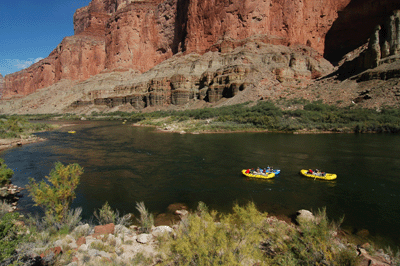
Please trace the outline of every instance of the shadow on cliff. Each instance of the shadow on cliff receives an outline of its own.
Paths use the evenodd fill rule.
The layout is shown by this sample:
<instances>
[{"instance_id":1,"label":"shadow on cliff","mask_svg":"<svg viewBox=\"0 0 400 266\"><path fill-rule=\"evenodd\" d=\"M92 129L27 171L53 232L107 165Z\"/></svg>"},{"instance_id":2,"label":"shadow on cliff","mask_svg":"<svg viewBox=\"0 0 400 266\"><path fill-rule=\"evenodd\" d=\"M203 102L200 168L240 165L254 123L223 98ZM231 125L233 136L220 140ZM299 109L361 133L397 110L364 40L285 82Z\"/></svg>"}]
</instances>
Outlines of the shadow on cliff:
<instances>
[{"instance_id":1,"label":"shadow on cliff","mask_svg":"<svg viewBox=\"0 0 400 266\"><path fill-rule=\"evenodd\" d=\"M334 65L338 63L344 55L362 45L368 41L368 39L373 32L375 26L384 22L385 18L389 16L394 10L400 9L400 0L383 0L379 1L373 0L352 0L343 10L338 12L338 17L335 21L325 37L325 44L324 57Z\"/></svg>"},{"instance_id":2,"label":"shadow on cliff","mask_svg":"<svg viewBox=\"0 0 400 266\"><path fill-rule=\"evenodd\" d=\"M177 13L175 21L175 27L174 38L171 49L173 53L174 54L175 54L182 51L183 52L186 50L185 43L186 38L187 34L187 29L188 11L190 0L178 0L177 3Z\"/></svg>"}]
</instances>

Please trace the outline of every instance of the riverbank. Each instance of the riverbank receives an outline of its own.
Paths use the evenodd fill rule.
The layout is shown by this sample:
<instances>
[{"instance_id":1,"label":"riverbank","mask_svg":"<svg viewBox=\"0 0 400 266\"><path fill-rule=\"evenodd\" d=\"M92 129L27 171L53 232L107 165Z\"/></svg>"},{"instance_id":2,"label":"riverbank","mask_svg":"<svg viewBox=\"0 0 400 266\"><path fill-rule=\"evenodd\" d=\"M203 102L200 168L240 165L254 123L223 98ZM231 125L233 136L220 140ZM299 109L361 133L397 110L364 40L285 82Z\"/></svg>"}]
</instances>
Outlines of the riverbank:
<instances>
[{"instance_id":1,"label":"riverbank","mask_svg":"<svg viewBox=\"0 0 400 266\"><path fill-rule=\"evenodd\" d=\"M375 110L358 108L357 106L345 108L340 108L318 102L305 102L295 105L288 102L281 103L261 101L256 104L244 104L233 106L180 111L158 111L151 113L139 113L127 114L119 113L121 119L132 121L137 125L148 126L154 126L160 131L166 132L199 134L200 133L257 132L269 132L303 134L336 133L400 133L400 120L399 115L400 109L392 108Z\"/></svg>"},{"instance_id":2,"label":"riverbank","mask_svg":"<svg viewBox=\"0 0 400 266\"><path fill-rule=\"evenodd\" d=\"M12 184L8 184L0 188L0 208L2 212L13 212L17 210L17 208L18 202L21 196L20 194L21 192L24 188L22 188Z\"/></svg>"},{"instance_id":3,"label":"riverbank","mask_svg":"<svg viewBox=\"0 0 400 266\"><path fill-rule=\"evenodd\" d=\"M283 131L257 128L250 126L246 127L246 126L239 127L230 123L220 123L216 121L208 119L206 120L200 120L190 119L186 121L174 121L167 117L168 118L148 119L133 124L133 126L146 127L154 127L158 132L187 134L207 134L230 133L278 133L301 134L329 134L352 133L356 132L348 129L344 129L332 131L313 129L302 129L294 131ZM376 132L367 132L370 133L378 133Z\"/></svg>"},{"instance_id":4,"label":"riverbank","mask_svg":"<svg viewBox=\"0 0 400 266\"><path fill-rule=\"evenodd\" d=\"M28 119L43 120L119 120L123 123L132 123L143 126L155 126L159 131L179 133L190 133L194 134L205 133L256 132L269 132L302 134L327 133L379 133L383 132L394 133L400 133L400 108L389 107L374 109L362 108L356 105L341 107L325 104L320 101L311 102L304 99L297 99L289 100L282 99L274 101L265 100L215 108L210 107L201 109L173 110L174 109L155 110L148 112L137 111L131 112L93 112L89 114L73 115L75 114L30 115L24 116Z\"/></svg>"},{"instance_id":5,"label":"riverbank","mask_svg":"<svg viewBox=\"0 0 400 266\"><path fill-rule=\"evenodd\" d=\"M44 141L44 139L38 137L32 134L34 133L53 129L56 127L48 124L40 123L32 123L28 121L25 117L13 116L2 116L0 120L0 151L11 148L37 142Z\"/></svg>"},{"instance_id":6,"label":"riverbank","mask_svg":"<svg viewBox=\"0 0 400 266\"><path fill-rule=\"evenodd\" d=\"M0 139L0 151L29 144L45 141L47 139L42 138L32 135L29 136L25 138L18 138L4 139Z\"/></svg>"},{"instance_id":7,"label":"riverbank","mask_svg":"<svg viewBox=\"0 0 400 266\"><path fill-rule=\"evenodd\" d=\"M49 228L44 228L40 221L34 221L37 228L32 228L32 221L22 222L15 218L14 223L20 233L30 235L17 247L17 252L6 258L3 263L18 263L73 266L81 265L182 265L190 261L195 265L208 265L216 263L223 265L378 265L397 265L400 261L400 255L377 248L370 242L354 242L348 234L340 229L340 224L328 221L324 210L315 213L305 210L298 211L294 222L281 220L258 211L252 202L245 206L235 206L230 214L218 214L200 202L197 210L176 209L173 213L178 221L171 225L152 226L146 230L143 224L135 225L126 223L128 218L120 217L119 222L96 225L90 224L80 224L60 231Z\"/></svg>"}]
</instances>

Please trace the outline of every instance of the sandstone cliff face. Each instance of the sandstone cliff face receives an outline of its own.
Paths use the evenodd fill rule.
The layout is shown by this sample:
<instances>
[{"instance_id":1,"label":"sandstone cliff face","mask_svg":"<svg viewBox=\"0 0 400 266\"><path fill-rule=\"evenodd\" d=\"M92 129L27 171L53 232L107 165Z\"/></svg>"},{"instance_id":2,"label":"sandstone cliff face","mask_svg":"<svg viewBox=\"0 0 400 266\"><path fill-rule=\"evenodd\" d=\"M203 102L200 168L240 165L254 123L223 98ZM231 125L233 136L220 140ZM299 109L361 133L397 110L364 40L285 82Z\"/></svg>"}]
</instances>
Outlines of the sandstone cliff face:
<instances>
[{"instance_id":1,"label":"sandstone cliff face","mask_svg":"<svg viewBox=\"0 0 400 266\"><path fill-rule=\"evenodd\" d=\"M7 98L13 96L22 96L27 95L37 90L51 85L63 79L84 80L104 69L105 57L105 42L100 38L84 36L73 36L66 37L48 57L34 64L30 67L19 72L4 76L4 88L3 98Z\"/></svg>"},{"instance_id":2,"label":"sandstone cliff face","mask_svg":"<svg viewBox=\"0 0 400 266\"><path fill-rule=\"evenodd\" d=\"M218 0L192 0L190 3L188 13L186 48L189 51L201 52L206 50L222 36L227 36L237 40L246 38L250 36L262 34L281 37L288 44L300 44L307 45L315 49L322 54L325 46L325 36L338 15L338 11L342 10L351 0L344 0L317 1L309 0L300 1L278 0L267 0L263 1L247 0L240 1Z\"/></svg>"},{"instance_id":3,"label":"sandstone cliff face","mask_svg":"<svg viewBox=\"0 0 400 266\"><path fill-rule=\"evenodd\" d=\"M223 99L228 99L232 104L250 100L267 99L278 95L285 96L284 88L298 88L307 86L315 78L332 71L332 65L312 49L306 46L290 47L279 45L267 44L260 40L249 39L242 46L235 44L235 40L229 40L230 45L238 47L227 53L213 52L208 52L202 55L194 54L178 57L173 57L158 65L149 71L138 76L134 79L116 86L112 89L89 91L78 100L73 103L68 111L75 112L80 112L86 108L113 108L121 106L131 106L132 110L140 110L147 107L164 108L171 106L191 106L201 103L216 104Z\"/></svg>"},{"instance_id":4,"label":"sandstone cliff face","mask_svg":"<svg viewBox=\"0 0 400 266\"><path fill-rule=\"evenodd\" d=\"M4 80L2 75L0 72L0 99L2 97L4 86Z\"/></svg>"},{"instance_id":5,"label":"sandstone cliff face","mask_svg":"<svg viewBox=\"0 0 400 266\"><path fill-rule=\"evenodd\" d=\"M386 18L391 15L394 10L400 9L400 1L396 0L382 0L378 1L374 0L352 0L339 12L337 18L332 25L326 35L325 42L324 57L333 62L337 62L346 54L352 51L366 42L373 32L376 25L380 25L383 24Z\"/></svg>"},{"instance_id":6,"label":"sandstone cliff face","mask_svg":"<svg viewBox=\"0 0 400 266\"><path fill-rule=\"evenodd\" d=\"M158 5L157 2L133 2L118 10L113 14L108 22L105 35L106 45L106 68L110 70L121 68L126 69L135 69L144 72L173 55L172 49L174 33L176 8L177 1L165 1L162 5Z\"/></svg>"},{"instance_id":7,"label":"sandstone cliff face","mask_svg":"<svg viewBox=\"0 0 400 266\"><path fill-rule=\"evenodd\" d=\"M387 71L382 71L383 68L377 69L376 71L370 70L378 67L383 64L389 64L400 60L400 10L396 10L383 21L381 25L376 25L373 30L368 42L361 46L356 50L349 53L339 62L341 66L337 72L340 79L345 79L351 77L359 80L378 79L388 79L396 77L400 77L400 70L393 68ZM365 71L365 73L358 75L360 73Z\"/></svg>"},{"instance_id":8,"label":"sandstone cliff face","mask_svg":"<svg viewBox=\"0 0 400 266\"><path fill-rule=\"evenodd\" d=\"M281 84L290 88L298 86L303 87L313 79L325 74L330 67L322 67L322 53L333 58L337 55L334 44L336 38L342 43L338 50L342 52L356 44L350 36L340 34L346 24L354 31L354 19L359 18L368 19L382 11L377 21L400 5L396 0L368 1L354 0L331 0L327 1L311 0L294 1L290 0L246 0L240 1L222 0L93 0L88 6L77 10L74 16L74 25L75 35L67 38L45 59L24 70L5 77L3 98L26 95L65 79L83 81L96 74L131 70L143 73L174 57L195 53L201 55L208 52L217 52L214 56L224 58L218 69L208 66L211 62L219 62L219 58L193 67L203 70L195 75L190 74L192 70L185 68L185 72L168 75L157 74L157 79L149 78L144 82L138 81L138 77L133 78L126 87L134 88L127 94L117 93L125 90L111 85L109 89L115 97L135 96L128 102L139 108L150 106L162 106L170 104L182 105L193 99L202 99L209 102L219 101L223 97L231 97L250 86L259 86L254 80L255 71L254 58L241 61L236 60L243 55L232 56L238 48L254 45L251 53L266 56L262 61L270 67L263 70L267 78L260 84ZM357 27L364 43L373 31L368 27ZM273 45L277 52L265 55L265 44ZM110 105L109 100L103 95L95 102ZM283 52L279 45L292 46L293 50ZM301 51L295 49L299 45L308 46ZM118 99L112 102L121 102L125 103L129 100ZM237 62L237 67L231 62Z\"/></svg>"}]
</instances>

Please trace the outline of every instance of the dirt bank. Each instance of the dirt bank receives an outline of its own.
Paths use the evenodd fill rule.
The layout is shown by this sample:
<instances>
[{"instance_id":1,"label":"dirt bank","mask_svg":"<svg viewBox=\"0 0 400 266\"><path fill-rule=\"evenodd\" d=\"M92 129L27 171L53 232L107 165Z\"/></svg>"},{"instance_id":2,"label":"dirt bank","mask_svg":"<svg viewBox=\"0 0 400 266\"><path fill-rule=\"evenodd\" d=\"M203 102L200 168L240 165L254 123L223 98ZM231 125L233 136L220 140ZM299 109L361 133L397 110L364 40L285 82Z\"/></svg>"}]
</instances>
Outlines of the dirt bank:
<instances>
[{"instance_id":1,"label":"dirt bank","mask_svg":"<svg viewBox=\"0 0 400 266\"><path fill-rule=\"evenodd\" d=\"M45 139L34 136L30 136L26 138L20 138L4 139L0 139L0 151L6 150L7 149L16 147L28 144L44 141Z\"/></svg>"}]
</instances>

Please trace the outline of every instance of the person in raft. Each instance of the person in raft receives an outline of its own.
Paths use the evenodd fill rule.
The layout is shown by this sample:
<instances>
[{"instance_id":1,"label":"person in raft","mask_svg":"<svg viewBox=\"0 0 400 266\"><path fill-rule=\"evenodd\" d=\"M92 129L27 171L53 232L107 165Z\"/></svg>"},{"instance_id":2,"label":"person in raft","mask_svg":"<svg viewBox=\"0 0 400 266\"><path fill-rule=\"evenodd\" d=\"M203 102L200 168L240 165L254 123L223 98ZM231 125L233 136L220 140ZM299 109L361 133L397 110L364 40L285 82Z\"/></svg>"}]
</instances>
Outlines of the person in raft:
<instances>
[{"instance_id":1,"label":"person in raft","mask_svg":"<svg viewBox=\"0 0 400 266\"><path fill-rule=\"evenodd\" d=\"M248 169L244 172L247 174L251 173L250 172L250 169Z\"/></svg>"}]
</instances>

